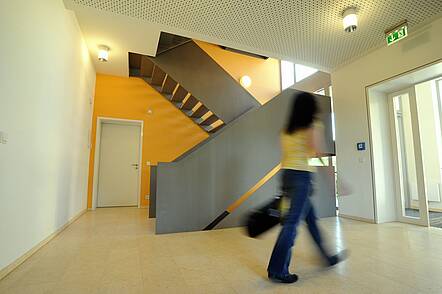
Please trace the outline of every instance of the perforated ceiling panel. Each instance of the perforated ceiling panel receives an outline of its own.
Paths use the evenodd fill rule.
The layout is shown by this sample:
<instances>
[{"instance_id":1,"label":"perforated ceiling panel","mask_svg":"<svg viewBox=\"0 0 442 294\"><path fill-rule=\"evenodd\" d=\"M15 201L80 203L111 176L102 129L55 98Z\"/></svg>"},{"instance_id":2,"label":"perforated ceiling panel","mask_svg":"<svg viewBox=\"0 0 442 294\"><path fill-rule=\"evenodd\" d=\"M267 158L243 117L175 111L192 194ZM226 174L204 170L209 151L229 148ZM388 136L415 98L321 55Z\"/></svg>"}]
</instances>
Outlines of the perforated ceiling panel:
<instances>
[{"instance_id":1,"label":"perforated ceiling panel","mask_svg":"<svg viewBox=\"0 0 442 294\"><path fill-rule=\"evenodd\" d=\"M404 19L408 20L410 32L418 24L441 13L442 9L442 0L311 0L191 0L73 0L75 3L181 29L210 37L272 53L328 69L332 69L348 60L362 54L384 42L384 30ZM343 31L342 24L342 11L351 5L357 8L359 19L359 26L356 32L350 34Z\"/></svg>"}]
</instances>

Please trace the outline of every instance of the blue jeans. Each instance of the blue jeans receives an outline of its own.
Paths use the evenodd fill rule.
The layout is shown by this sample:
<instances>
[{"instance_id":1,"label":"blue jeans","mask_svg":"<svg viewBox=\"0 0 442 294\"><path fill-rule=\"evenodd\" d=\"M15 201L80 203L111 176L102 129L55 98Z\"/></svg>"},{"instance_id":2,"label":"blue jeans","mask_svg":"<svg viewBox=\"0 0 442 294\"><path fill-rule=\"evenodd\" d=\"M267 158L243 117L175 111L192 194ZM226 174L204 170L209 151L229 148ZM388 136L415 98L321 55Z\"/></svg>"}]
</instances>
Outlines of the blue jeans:
<instances>
[{"instance_id":1,"label":"blue jeans","mask_svg":"<svg viewBox=\"0 0 442 294\"><path fill-rule=\"evenodd\" d=\"M282 229L275 244L267 270L271 274L281 276L289 275L289 268L291 257L291 252L297 233L297 227L301 220L305 220L309 231L312 237L324 258L328 259L329 255L325 249L323 243L319 228L316 221L317 219L309 197L312 192L312 173L304 171L290 170L287 169L283 171L282 180L282 188L286 197L290 197L290 208L284 220Z\"/></svg>"}]
</instances>

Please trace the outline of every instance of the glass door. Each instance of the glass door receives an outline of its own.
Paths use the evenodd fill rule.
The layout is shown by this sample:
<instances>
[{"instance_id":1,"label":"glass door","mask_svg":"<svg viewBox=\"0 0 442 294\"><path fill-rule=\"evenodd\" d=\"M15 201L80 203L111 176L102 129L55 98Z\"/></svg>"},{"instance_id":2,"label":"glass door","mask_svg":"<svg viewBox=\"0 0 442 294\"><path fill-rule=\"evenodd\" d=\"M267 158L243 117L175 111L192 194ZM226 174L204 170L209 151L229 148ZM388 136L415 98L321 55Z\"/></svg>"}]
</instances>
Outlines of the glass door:
<instances>
[{"instance_id":1,"label":"glass door","mask_svg":"<svg viewBox=\"0 0 442 294\"><path fill-rule=\"evenodd\" d=\"M394 181L395 185L397 209L398 217L399 221L425 226L429 226L428 215L428 208L423 166L419 127L418 115L415 91L414 87L388 95L390 109L391 129L393 145L393 158L395 170L395 177Z\"/></svg>"},{"instance_id":2,"label":"glass door","mask_svg":"<svg viewBox=\"0 0 442 294\"><path fill-rule=\"evenodd\" d=\"M415 89L419 124L422 155L427 199L428 203L428 210L430 226L442 228L442 149L441 106L440 78L419 83L415 85Z\"/></svg>"}]
</instances>

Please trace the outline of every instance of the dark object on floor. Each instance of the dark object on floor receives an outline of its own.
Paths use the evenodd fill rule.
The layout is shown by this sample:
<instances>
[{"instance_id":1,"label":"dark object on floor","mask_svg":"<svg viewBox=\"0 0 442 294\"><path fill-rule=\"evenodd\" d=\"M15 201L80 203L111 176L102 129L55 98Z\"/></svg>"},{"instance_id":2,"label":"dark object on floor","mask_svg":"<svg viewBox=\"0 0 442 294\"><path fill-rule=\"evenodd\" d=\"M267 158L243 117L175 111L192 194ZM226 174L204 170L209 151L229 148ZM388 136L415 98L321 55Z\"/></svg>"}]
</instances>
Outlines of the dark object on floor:
<instances>
[{"instance_id":1,"label":"dark object on floor","mask_svg":"<svg viewBox=\"0 0 442 294\"><path fill-rule=\"evenodd\" d=\"M279 195L269 202L250 213L246 218L246 228L248 236L253 238L257 237L275 226L281 222L281 217L280 204L282 199Z\"/></svg>"},{"instance_id":2,"label":"dark object on floor","mask_svg":"<svg viewBox=\"0 0 442 294\"><path fill-rule=\"evenodd\" d=\"M268 273L268 277L272 282L281 283L294 283L298 280L298 276L295 274L289 274L285 276L279 276Z\"/></svg>"},{"instance_id":3,"label":"dark object on floor","mask_svg":"<svg viewBox=\"0 0 442 294\"><path fill-rule=\"evenodd\" d=\"M348 251L346 250L344 250L340 252L339 253L328 258L328 266L333 266L347 259L348 257Z\"/></svg>"}]
</instances>

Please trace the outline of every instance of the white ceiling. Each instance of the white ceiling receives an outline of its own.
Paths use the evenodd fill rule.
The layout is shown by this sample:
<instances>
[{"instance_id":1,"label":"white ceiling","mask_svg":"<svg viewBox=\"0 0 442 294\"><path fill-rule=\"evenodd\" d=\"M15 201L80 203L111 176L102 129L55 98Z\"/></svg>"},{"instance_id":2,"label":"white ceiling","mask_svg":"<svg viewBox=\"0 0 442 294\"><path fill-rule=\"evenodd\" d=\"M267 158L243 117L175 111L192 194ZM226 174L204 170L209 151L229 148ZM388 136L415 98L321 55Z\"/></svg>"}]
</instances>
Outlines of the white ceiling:
<instances>
[{"instance_id":1,"label":"white ceiling","mask_svg":"<svg viewBox=\"0 0 442 294\"><path fill-rule=\"evenodd\" d=\"M436 17L442 16L442 0L262 0L84 0L64 0L67 7L75 11L81 27L91 48L99 41L108 44L115 41L115 46L125 50L154 55L160 30L198 39L277 58L283 58L296 62L329 71L385 43L383 31L404 19L408 20L410 33L418 25ZM356 32L350 34L343 31L342 24L342 11L351 5L357 8L359 19L359 26ZM108 37L113 39L106 43Z\"/></svg>"}]
</instances>

